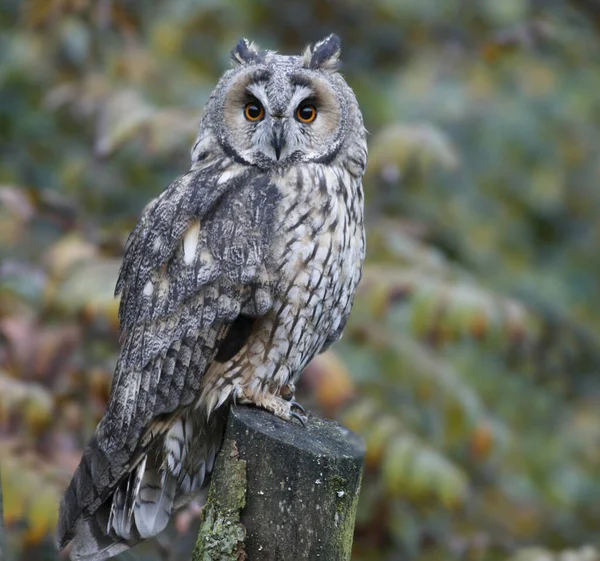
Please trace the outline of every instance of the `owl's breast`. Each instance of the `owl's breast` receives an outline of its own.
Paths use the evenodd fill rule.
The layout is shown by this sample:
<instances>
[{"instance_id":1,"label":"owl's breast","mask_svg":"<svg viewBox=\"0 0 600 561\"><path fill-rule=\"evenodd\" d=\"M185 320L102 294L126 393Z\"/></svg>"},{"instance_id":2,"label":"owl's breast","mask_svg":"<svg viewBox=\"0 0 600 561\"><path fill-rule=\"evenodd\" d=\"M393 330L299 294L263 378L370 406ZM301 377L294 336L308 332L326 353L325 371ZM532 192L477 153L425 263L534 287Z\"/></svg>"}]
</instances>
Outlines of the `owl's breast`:
<instances>
[{"instance_id":1,"label":"owl's breast","mask_svg":"<svg viewBox=\"0 0 600 561\"><path fill-rule=\"evenodd\" d=\"M315 165L291 170L283 177L272 178L269 183L278 189L266 265L272 296L272 306L266 314L257 319L245 344L236 355L226 362L213 367L207 375L204 392L207 402L222 403L237 385L242 385L253 395L257 392L277 393L282 386L296 381L309 360L340 337L351 308L354 292L360 278L365 245L360 184L344 183L344 174L322 166Z\"/></svg>"},{"instance_id":2,"label":"owl's breast","mask_svg":"<svg viewBox=\"0 0 600 561\"><path fill-rule=\"evenodd\" d=\"M282 195L274 236L273 254L278 270L276 297L282 313L280 320L290 324L292 339L297 340L299 351L299 362L304 363L321 350L324 344L338 338L349 314L355 289L360 278L364 253L364 239L362 198L358 193L361 184L340 170L315 165L304 169L298 168L282 179L279 188Z\"/></svg>"}]
</instances>

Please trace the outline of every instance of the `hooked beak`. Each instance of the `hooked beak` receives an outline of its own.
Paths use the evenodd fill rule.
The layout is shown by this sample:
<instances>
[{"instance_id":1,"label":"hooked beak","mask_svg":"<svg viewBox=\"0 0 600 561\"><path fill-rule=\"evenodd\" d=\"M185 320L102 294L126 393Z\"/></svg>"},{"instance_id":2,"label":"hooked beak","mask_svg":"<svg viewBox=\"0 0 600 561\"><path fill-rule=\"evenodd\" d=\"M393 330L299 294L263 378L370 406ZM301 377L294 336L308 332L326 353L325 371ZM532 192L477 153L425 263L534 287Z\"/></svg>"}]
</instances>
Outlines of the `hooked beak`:
<instances>
[{"instance_id":1,"label":"hooked beak","mask_svg":"<svg viewBox=\"0 0 600 561\"><path fill-rule=\"evenodd\" d=\"M285 147L285 143L286 144L284 135L283 126L281 119L274 119L272 129L271 144L274 150L277 160L279 160L282 151Z\"/></svg>"}]
</instances>

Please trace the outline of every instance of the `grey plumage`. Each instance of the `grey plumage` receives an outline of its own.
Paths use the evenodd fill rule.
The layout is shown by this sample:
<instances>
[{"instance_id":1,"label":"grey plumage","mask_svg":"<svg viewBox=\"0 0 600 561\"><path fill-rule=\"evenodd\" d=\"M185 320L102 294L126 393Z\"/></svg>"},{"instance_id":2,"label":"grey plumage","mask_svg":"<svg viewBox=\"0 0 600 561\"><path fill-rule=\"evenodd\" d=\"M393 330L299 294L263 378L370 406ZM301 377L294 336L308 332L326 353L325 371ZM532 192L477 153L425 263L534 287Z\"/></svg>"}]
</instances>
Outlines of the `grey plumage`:
<instances>
[{"instance_id":1,"label":"grey plumage","mask_svg":"<svg viewBox=\"0 0 600 561\"><path fill-rule=\"evenodd\" d=\"M292 389L306 363L342 336L364 259L363 199L361 182L367 155L362 117L352 91L337 71L340 52L339 38L331 35L296 57L279 56L242 39L233 50L234 67L223 75L209 99L192 152L192 168L147 206L128 240L116 290L121 297L120 312L122 349L115 373L108 407L62 500L57 536L60 549L73 539L72 558L99 561L163 530L172 512L201 489L219 451L227 408L232 400L254 404L290 420L293 406L281 397L282 388Z\"/></svg>"}]
</instances>

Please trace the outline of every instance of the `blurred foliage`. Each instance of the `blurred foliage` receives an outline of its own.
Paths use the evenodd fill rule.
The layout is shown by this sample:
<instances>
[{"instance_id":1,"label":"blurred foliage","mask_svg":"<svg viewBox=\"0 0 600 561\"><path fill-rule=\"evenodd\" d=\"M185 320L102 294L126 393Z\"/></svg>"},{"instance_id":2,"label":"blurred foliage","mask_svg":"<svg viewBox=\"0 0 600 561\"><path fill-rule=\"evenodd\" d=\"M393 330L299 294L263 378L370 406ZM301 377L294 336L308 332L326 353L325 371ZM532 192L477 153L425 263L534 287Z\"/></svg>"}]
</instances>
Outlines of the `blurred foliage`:
<instances>
[{"instance_id":1,"label":"blurred foliage","mask_svg":"<svg viewBox=\"0 0 600 561\"><path fill-rule=\"evenodd\" d=\"M358 95L370 135L370 160L366 181L369 258L344 341L309 365L301 386L305 403L324 414L337 417L366 438L368 450L354 546L357 561L430 560L594 561L599 558L597 529L600 518L600 397L599 372L600 182L600 11L593 0L492 0L254 1L0 0L0 457L9 543L16 559L56 559L51 544L58 500L105 406L118 349L116 307L112 292L125 239L145 204L187 168L189 150L202 107L240 36L248 36L266 47L292 52L334 30L343 37L345 74ZM153 546L126 554L123 559L176 559L192 533L199 508L193 504Z\"/></svg>"}]
</instances>

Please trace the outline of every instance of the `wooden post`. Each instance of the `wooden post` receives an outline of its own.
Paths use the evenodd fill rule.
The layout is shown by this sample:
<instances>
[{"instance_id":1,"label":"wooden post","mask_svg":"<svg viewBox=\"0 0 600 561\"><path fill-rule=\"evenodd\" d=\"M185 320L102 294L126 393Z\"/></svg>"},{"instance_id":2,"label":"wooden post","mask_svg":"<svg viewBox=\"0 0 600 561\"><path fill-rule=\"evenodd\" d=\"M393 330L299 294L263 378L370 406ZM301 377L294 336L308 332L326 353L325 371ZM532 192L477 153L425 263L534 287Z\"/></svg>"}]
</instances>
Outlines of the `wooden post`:
<instances>
[{"instance_id":1,"label":"wooden post","mask_svg":"<svg viewBox=\"0 0 600 561\"><path fill-rule=\"evenodd\" d=\"M346 561L350 559L364 454L364 446L358 436L334 422L310 416L305 428L297 421L285 422L266 412L250 407L233 407L230 413L223 446L216 462L207 503L204 509L193 561Z\"/></svg>"}]
</instances>

